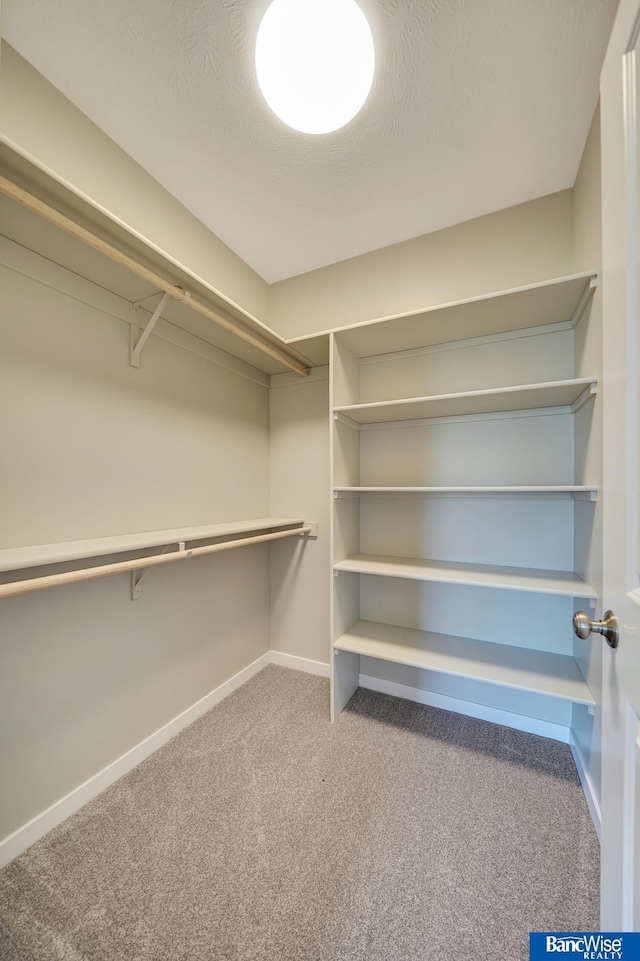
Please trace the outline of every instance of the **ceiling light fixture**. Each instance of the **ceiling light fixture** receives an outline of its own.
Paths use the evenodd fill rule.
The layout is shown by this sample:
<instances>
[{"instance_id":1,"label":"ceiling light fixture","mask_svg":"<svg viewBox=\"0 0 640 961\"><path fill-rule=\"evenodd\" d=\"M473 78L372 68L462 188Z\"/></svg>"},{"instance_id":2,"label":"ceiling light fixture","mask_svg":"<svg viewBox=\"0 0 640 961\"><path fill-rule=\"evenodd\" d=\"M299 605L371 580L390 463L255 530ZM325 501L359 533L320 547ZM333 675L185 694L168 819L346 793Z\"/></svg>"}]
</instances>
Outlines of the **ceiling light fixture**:
<instances>
[{"instance_id":1,"label":"ceiling light fixture","mask_svg":"<svg viewBox=\"0 0 640 961\"><path fill-rule=\"evenodd\" d=\"M353 0L273 0L262 19L256 39L256 68L259 85L270 109L289 126L304 133L323 134L340 129L360 111L369 93L373 81L375 54L370 27L359 5Z\"/></svg>"}]
</instances>

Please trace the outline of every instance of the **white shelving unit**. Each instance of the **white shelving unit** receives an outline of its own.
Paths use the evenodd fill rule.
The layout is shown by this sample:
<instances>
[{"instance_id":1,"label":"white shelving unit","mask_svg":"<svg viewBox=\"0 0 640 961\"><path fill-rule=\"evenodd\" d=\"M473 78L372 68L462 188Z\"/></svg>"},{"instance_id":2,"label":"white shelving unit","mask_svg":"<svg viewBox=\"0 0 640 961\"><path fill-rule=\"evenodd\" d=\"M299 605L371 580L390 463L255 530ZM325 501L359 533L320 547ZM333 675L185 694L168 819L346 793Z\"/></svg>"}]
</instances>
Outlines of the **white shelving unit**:
<instances>
[{"instance_id":1,"label":"white shelving unit","mask_svg":"<svg viewBox=\"0 0 640 961\"><path fill-rule=\"evenodd\" d=\"M458 711L471 701L513 717L524 714L548 728L568 727L572 705L593 706L593 699L573 652L571 616L576 604L596 606L596 593L582 575L597 491L584 450L599 371L581 371L574 328L587 322L596 276L583 274L339 331L331 336L333 518L332 523L332 715L336 719L360 683L374 676L377 685L445 698Z\"/></svg>"}]
</instances>

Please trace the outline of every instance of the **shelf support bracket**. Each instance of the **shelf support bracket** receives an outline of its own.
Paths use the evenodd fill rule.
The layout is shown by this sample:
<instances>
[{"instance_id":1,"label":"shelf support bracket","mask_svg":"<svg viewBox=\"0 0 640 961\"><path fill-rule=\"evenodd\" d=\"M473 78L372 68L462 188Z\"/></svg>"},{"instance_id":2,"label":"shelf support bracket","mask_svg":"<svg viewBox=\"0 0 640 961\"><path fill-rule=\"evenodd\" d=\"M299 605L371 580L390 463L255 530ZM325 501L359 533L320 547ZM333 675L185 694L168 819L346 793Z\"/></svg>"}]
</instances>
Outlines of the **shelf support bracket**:
<instances>
[{"instance_id":1,"label":"shelf support bracket","mask_svg":"<svg viewBox=\"0 0 640 961\"><path fill-rule=\"evenodd\" d=\"M590 401L592 397L596 395L598 390L598 386L597 382L594 382L589 385L586 388L570 406L571 413L575 413L581 409L584 405Z\"/></svg>"},{"instance_id":2,"label":"shelf support bracket","mask_svg":"<svg viewBox=\"0 0 640 961\"><path fill-rule=\"evenodd\" d=\"M359 431L361 429L361 425L340 411L333 411L333 417L334 421L344 424L346 426Z\"/></svg>"},{"instance_id":3,"label":"shelf support bracket","mask_svg":"<svg viewBox=\"0 0 640 961\"><path fill-rule=\"evenodd\" d=\"M139 328L135 323L131 323L130 344L130 365L135 368L140 368L140 357L142 349L152 332L160 318L169 298L169 294L165 292L147 324L134 344ZM134 305L134 310L138 309L137 305Z\"/></svg>"},{"instance_id":4,"label":"shelf support bracket","mask_svg":"<svg viewBox=\"0 0 640 961\"><path fill-rule=\"evenodd\" d=\"M598 279L596 275L590 279L588 286L585 289L577 305L571 318L571 324L572 328L575 328L579 322L585 310L592 298L598 285Z\"/></svg>"},{"instance_id":5,"label":"shelf support bracket","mask_svg":"<svg viewBox=\"0 0 640 961\"><path fill-rule=\"evenodd\" d=\"M142 597L142 581L149 568L142 568L130 571L131 600L134 601ZM185 542L178 542L178 552L185 552ZM161 554L165 554L169 552L173 545L167 545L162 549Z\"/></svg>"},{"instance_id":6,"label":"shelf support bracket","mask_svg":"<svg viewBox=\"0 0 640 961\"><path fill-rule=\"evenodd\" d=\"M572 492L571 496L574 501L578 500L581 501L596 502L598 499L598 490L592 490L590 491L582 491Z\"/></svg>"}]
</instances>

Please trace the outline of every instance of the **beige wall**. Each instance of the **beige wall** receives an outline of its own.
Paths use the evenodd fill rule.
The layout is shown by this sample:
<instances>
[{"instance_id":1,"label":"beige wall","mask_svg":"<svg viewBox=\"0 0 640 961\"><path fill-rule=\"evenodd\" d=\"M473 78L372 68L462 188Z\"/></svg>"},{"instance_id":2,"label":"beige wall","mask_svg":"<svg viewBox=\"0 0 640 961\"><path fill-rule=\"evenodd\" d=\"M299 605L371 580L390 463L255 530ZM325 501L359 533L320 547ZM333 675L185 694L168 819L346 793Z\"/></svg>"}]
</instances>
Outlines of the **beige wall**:
<instances>
[{"instance_id":1,"label":"beige wall","mask_svg":"<svg viewBox=\"0 0 640 961\"><path fill-rule=\"evenodd\" d=\"M5 241L3 263L17 259L13 268L0 267L0 450L2 481L0 520L3 547L267 516L269 512L268 401L266 385L212 363L194 338L188 351L152 336L138 371L128 365L129 326L123 300ZM0 627L0 729L5 733L0 751L3 780L0 839L20 827L269 649L269 551L264 546L149 570L143 582L143 597L132 603L126 574L3 600Z\"/></svg>"},{"instance_id":2,"label":"beige wall","mask_svg":"<svg viewBox=\"0 0 640 961\"><path fill-rule=\"evenodd\" d=\"M4 143L102 210L118 223L122 224L176 264L180 265L266 324L268 287L261 278L55 88L49 83L4 41L1 58L0 143Z\"/></svg>"},{"instance_id":3,"label":"beige wall","mask_svg":"<svg viewBox=\"0 0 640 961\"><path fill-rule=\"evenodd\" d=\"M601 173L600 150L600 110L598 105L589 132L573 191L572 226L573 254L573 266L575 270L589 270L601 264L601 236L602 230L600 177Z\"/></svg>"},{"instance_id":4,"label":"beige wall","mask_svg":"<svg viewBox=\"0 0 640 961\"><path fill-rule=\"evenodd\" d=\"M476 296L572 273L572 192L568 190L398 244L275 284L270 289L270 322L282 337L290 339L350 324Z\"/></svg>"},{"instance_id":5,"label":"beige wall","mask_svg":"<svg viewBox=\"0 0 640 961\"><path fill-rule=\"evenodd\" d=\"M312 370L309 380L302 382L294 375L277 375L271 378L270 405L270 468L271 512L276 516L288 512L319 522L319 539L300 544L294 554L287 543L271 545L271 645L274 650L329 664L329 595L330 581L329 558L329 415L328 367Z\"/></svg>"}]
</instances>

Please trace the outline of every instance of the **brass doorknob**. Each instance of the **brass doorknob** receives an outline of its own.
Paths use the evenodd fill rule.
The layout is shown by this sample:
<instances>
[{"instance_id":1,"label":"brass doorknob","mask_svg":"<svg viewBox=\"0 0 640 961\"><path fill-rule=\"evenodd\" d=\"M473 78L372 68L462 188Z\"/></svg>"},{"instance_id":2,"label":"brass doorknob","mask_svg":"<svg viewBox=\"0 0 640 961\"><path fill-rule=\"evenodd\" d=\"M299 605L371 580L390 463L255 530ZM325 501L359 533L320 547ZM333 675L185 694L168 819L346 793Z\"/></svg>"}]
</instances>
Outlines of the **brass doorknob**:
<instances>
[{"instance_id":1,"label":"brass doorknob","mask_svg":"<svg viewBox=\"0 0 640 961\"><path fill-rule=\"evenodd\" d=\"M619 641L619 624L616 615L610 610L606 612L602 621L591 621L586 613L579 611L574 614L573 621L573 626L574 632L580 639L587 639L592 632L602 634L611 648L617 648Z\"/></svg>"}]
</instances>

